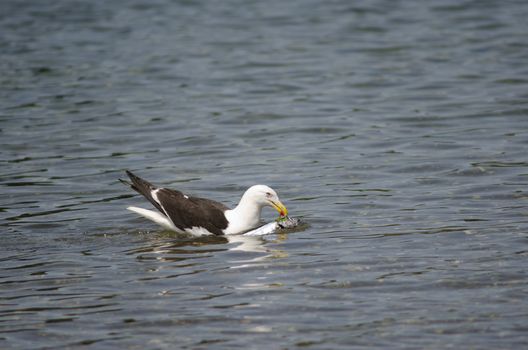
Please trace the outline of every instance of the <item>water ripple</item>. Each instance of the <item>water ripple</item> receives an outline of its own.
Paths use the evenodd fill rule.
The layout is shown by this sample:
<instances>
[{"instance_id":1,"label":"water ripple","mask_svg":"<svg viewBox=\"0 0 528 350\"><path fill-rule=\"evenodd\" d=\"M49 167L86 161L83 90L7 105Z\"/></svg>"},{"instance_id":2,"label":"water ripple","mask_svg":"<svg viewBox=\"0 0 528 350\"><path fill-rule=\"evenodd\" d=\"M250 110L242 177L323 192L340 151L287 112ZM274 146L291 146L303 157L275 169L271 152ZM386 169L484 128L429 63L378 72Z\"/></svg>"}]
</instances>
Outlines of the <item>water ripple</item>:
<instances>
[{"instance_id":1,"label":"water ripple","mask_svg":"<svg viewBox=\"0 0 528 350\"><path fill-rule=\"evenodd\" d=\"M0 14L0 96L4 102L0 108L0 271L0 347L36 349L91 347L110 348L244 348L524 348L526 341L526 316L521 312L526 303L527 162L526 25L528 7L524 3L456 1L436 3L318 1L224 2L75 2L59 0L50 5L36 2L4 2ZM126 211L127 205L150 205L117 181L129 168L155 183L235 205L245 189L256 182L273 185L293 215L308 223L301 228L264 237L208 237L196 239L160 230L157 226ZM276 212L267 208L262 212L265 223L275 219Z\"/></svg>"}]
</instances>

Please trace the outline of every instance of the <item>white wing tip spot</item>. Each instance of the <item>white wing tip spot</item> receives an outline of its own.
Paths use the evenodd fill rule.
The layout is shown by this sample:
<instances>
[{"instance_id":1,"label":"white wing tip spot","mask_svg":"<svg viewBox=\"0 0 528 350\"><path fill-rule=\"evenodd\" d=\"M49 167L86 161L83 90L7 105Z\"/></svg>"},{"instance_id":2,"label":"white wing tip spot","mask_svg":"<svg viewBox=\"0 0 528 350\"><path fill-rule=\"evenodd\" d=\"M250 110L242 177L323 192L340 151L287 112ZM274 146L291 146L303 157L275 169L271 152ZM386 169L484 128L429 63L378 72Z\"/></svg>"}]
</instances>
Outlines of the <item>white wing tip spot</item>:
<instances>
[{"instance_id":1,"label":"white wing tip spot","mask_svg":"<svg viewBox=\"0 0 528 350\"><path fill-rule=\"evenodd\" d=\"M186 195L184 195L182 196L186 199L188 199L190 198Z\"/></svg>"}]
</instances>

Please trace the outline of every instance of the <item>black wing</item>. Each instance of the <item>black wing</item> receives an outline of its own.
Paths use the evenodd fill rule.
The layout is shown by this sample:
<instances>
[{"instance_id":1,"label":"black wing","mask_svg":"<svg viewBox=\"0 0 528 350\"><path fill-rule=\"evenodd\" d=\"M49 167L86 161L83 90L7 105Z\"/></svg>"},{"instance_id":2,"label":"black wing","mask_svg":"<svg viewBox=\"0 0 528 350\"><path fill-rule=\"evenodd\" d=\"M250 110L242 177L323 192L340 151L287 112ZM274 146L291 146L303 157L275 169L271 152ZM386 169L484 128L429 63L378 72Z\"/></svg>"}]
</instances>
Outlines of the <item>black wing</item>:
<instances>
[{"instance_id":1,"label":"black wing","mask_svg":"<svg viewBox=\"0 0 528 350\"><path fill-rule=\"evenodd\" d=\"M162 207L159 204L152 196L152 192L159 188L149 182L137 176L126 169L126 173L129 177L132 182L131 184L123 180L120 180L124 183L128 184L133 189L142 195L162 213L165 214Z\"/></svg>"},{"instance_id":2,"label":"black wing","mask_svg":"<svg viewBox=\"0 0 528 350\"><path fill-rule=\"evenodd\" d=\"M223 234L222 230L228 227L228 222L224 214L225 211L229 209L224 205L218 202L198 197L186 196L179 191L163 188L157 192L157 197L160 202L164 212L172 221L176 227L183 230L187 228L198 227L202 227L214 234L219 235Z\"/></svg>"},{"instance_id":3,"label":"black wing","mask_svg":"<svg viewBox=\"0 0 528 350\"><path fill-rule=\"evenodd\" d=\"M176 227L182 230L194 227L202 227L214 234L219 235L223 234L222 230L228 227L228 222L224 214L229 208L218 202L204 198L187 196L180 191L157 187L145 180L126 170L126 173L132 181L132 184L122 180L121 181L129 185L133 189L141 194L163 214L169 217ZM158 201L153 197L154 191Z\"/></svg>"}]
</instances>

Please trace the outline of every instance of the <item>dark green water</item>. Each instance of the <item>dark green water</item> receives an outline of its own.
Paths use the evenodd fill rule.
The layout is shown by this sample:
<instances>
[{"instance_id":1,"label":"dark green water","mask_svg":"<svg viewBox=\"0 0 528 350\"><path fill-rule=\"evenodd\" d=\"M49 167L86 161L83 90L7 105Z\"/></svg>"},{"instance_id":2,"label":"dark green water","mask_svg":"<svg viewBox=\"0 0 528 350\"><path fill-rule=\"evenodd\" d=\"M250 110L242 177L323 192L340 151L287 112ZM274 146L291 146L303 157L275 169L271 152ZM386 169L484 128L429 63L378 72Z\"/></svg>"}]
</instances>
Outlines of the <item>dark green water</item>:
<instances>
[{"instance_id":1,"label":"dark green water","mask_svg":"<svg viewBox=\"0 0 528 350\"><path fill-rule=\"evenodd\" d=\"M146 1L6 1L0 3L0 348L5 349L235 349L440 349L521 349L528 343L528 64L528 3L524 1ZM309 226L295 232L264 237L191 239L160 231L155 225L125 210L126 205L149 205L117 181L129 168L153 182L234 205L248 186L262 182L275 188L293 216L303 216ZM276 213L267 209L264 220L272 220Z\"/></svg>"}]
</instances>

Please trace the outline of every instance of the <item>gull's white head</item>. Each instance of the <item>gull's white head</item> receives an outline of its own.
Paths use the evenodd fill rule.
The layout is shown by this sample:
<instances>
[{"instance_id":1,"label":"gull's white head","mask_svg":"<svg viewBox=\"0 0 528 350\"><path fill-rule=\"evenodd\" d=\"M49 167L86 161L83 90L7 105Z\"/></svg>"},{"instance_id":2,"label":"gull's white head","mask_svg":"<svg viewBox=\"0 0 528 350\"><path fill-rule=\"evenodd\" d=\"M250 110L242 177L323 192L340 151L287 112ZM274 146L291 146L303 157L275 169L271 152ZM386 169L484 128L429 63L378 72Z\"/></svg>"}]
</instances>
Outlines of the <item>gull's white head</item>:
<instances>
[{"instance_id":1,"label":"gull's white head","mask_svg":"<svg viewBox=\"0 0 528 350\"><path fill-rule=\"evenodd\" d=\"M256 203L261 207L270 206L277 210L281 216L286 216L288 213L287 209L282 203L279 199L278 195L273 189L268 186L264 185L254 185L247 190L244 195L247 199L252 201Z\"/></svg>"}]
</instances>

